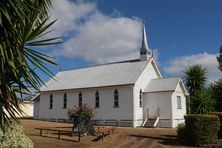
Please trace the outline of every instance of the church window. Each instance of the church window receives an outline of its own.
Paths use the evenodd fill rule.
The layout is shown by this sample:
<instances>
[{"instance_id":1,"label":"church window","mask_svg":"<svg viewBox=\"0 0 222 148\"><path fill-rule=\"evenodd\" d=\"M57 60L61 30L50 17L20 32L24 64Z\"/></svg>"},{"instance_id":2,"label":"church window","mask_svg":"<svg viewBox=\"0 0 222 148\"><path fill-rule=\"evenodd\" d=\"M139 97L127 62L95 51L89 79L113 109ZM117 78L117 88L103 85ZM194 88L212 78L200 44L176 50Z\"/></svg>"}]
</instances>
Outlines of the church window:
<instances>
[{"instance_id":1,"label":"church window","mask_svg":"<svg viewBox=\"0 0 222 148\"><path fill-rule=\"evenodd\" d=\"M67 107L67 94L64 94L63 101L63 108L66 109Z\"/></svg>"},{"instance_id":2,"label":"church window","mask_svg":"<svg viewBox=\"0 0 222 148\"><path fill-rule=\"evenodd\" d=\"M142 94L143 96L142 91L140 88L139 99L139 104L141 108L142 106L142 98L143 100L142 96L143 98Z\"/></svg>"},{"instance_id":3,"label":"church window","mask_svg":"<svg viewBox=\"0 0 222 148\"><path fill-rule=\"evenodd\" d=\"M96 91L95 98L95 108L99 108L99 93L100 92Z\"/></svg>"},{"instance_id":4,"label":"church window","mask_svg":"<svg viewBox=\"0 0 222 148\"><path fill-rule=\"evenodd\" d=\"M181 96L177 96L177 109L182 109L181 100Z\"/></svg>"},{"instance_id":5,"label":"church window","mask_svg":"<svg viewBox=\"0 0 222 148\"><path fill-rule=\"evenodd\" d=\"M49 103L49 109L52 109L53 107L53 95L51 93Z\"/></svg>"},{"instance_id":6,"label":"church window","mask_svg":"<svg viewBox=\"0 0 222 148\"><path fill-rule=\"evenodd\" d=\"M82 93L80 91L79 96L79 107L82 107Z\"/></svg>"},{"instance_id":7,"label":"church window","mask_svg":"<svg viewBox=\"0 0 222 148\"><path fill-rule=\"evenodd\" d=\"M119 96L117 88L114 92L114 107L119 107Z\"/></svg>"}]
</instances>

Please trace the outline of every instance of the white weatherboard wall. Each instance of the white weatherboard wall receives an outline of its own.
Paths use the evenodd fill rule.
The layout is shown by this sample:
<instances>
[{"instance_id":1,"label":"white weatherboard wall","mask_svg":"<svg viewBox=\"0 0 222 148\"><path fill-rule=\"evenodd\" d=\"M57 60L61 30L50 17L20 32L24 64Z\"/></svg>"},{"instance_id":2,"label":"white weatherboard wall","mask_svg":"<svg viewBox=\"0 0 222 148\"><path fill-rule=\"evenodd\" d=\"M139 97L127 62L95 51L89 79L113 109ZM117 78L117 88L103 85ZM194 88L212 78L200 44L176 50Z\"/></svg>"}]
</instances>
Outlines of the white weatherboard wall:
<instances>
[{"instance_id":1,"label":"white weatherboard wall","mask_svg":"<svg viewBox=\"0 0 222 148\"><path fill-rule=\"evenodd\" d=\"M148 111L149 116L154 116L158 109L159 107L159 114L160 120L158 124L158 127L172 127L172 104L171 102L172 92L157 92L153 93L144 93L144 98L143 96L144 102L144 107L143 105L144 111L144 113L147 109L148 107L149 111L149 113Z\"/></svg>"},{"instance_id":2,"label":"white weatherboard wall","mask_svg":"<svg viewBox=\"0 0 222 148\"><path fill-rule=\"evenodd\" d=\"M33 101L23 101L20 106L21 108L24 113L23 112L23 117L29 116L27 117L33 117L33 113L34 107Z\"/></svg>"},{"instance_id":3,"label":"white weatherboard wall","mask_svg":"<svg viewBox=\"0 0 222 148\"><path fill-rule=\"evenodd\" d=\"M39 107L40 101L34 101L34 106L33 115L34 119L39 119L39 109L40 105Z\"/></svg>"},{"instance_id":4,"label":"white weatherboard wall","mask_svg":"<svg viewBox=\"0 0 222 148\"><path fill-rule=\"evenodd\" d=\"M134 106L133 105L134 113L134 127L141 126L143 118L143 107L140 107L139 103L139 99L140 89L141 89L143 93L144 90L147 86L150 80L153 79L159 78L159 77L158 73L154 67L155 67L153 62L151 59L151 61L147 66L140 76L138 80L136 81L134 89L134 98L133 102Z\"/></svg>"},{"instance_id":5,"label":"white weatherboard wall","mask_svg":"<svg viewBox=\"0 0 222 148\"><path fill-rule=\"evenodd\" d=\"M80 91L82 93L83 103L87 103L88 104L93 108L95 107L95 95L96 91L99 91L100 101L100 108L96 108L95 110L96 114L94 118L95 119L123 119L132 120L133 118L133 107L132 103L133 97L133 87L132 85L129 85L125 86L111 87L107 87L92 89L87 89L68 91L61 91L59 92L57 91L49 93L41 93L40 100L40 104L39 115L40 119L68 119L67 112L68 109L73 107L74 105L78 106L78 97ZM119 93L119 108L114 108L114 90L117 89ZM65 92L67 95L67 109L63 109L63 96ZM49 98L50 94L53 94L53 109L49 109Z\"/></svg>"},{"instance_id":6,"label":"white weatherboard wall","mask_svg":"<svg viewBox=\"0 0 222 148\"><path fill-rule=\"evenodd\" d=\"M178 84L172 96L172 106L173 120L172 118L173 122L173 127L177 127L179 125L177 124L184 123L184 115L186 115L186 98L183 92L181 87L181 83L178 83ZM178 109L177 106L177 96L180 96L181 98L181 109Z\"/></svg>"}]
</instances>

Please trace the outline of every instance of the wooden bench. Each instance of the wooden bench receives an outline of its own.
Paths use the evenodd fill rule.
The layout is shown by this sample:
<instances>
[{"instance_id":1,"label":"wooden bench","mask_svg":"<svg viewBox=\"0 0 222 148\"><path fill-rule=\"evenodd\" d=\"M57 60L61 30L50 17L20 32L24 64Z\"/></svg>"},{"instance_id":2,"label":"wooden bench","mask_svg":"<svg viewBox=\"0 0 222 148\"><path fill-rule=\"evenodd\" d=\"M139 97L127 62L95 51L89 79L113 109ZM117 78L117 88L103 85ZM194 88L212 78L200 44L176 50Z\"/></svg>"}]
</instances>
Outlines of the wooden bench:
<instances>
[{"instance_id":1,"label":"wooden bench","mask_svg":"<svg viewBox=\"0 0 222 148\"><path fill-rule=\"evenodd\" d=\"M73 134L74 133L78 133L78 142L80 142L81 133L83 132L76 131L72 131L62 130L50 128L35 128L35 129L40 131L40 136L42 136L43 132L44 131L48 131L46 132L51 131L58 132L58 139L60 139L60 135L66 133Z\"/></svg>"}]
</instances>

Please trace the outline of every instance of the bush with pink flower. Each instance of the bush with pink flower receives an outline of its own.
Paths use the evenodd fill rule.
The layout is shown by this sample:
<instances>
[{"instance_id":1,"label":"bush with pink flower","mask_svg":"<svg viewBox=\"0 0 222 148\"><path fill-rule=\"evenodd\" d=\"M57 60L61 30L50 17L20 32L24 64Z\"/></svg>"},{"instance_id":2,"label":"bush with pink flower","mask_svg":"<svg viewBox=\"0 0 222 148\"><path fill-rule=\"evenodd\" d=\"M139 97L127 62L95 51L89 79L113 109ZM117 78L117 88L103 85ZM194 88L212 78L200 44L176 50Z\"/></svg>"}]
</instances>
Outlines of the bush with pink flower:
<instances>
[{"instance_id":1,"label":"bush with pink flower","mask_svg":"<svg viewBox=\"0 0 222 148\"><path fill-rule=\"evenodd\" d=\"M87 131L87 129L85 129L89 126L90 122L90 119L95 116L95 114L94 109L93 109L87 104L82 104L82 106L80 107L74 106L74 108L68 110L67 115L68 113L69 118L73 120L73 131L76 126L79 129L77 130Z\"/></svg>"}]
</instances>

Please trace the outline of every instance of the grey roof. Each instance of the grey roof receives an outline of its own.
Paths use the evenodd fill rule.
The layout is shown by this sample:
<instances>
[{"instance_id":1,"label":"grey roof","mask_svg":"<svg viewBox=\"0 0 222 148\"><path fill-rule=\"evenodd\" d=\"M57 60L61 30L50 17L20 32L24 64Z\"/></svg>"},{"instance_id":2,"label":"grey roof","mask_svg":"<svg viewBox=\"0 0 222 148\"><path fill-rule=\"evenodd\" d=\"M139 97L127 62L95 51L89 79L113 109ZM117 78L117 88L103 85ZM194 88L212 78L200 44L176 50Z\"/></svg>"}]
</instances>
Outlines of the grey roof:
<instances>
[{"instance_id":1,"label":"grey roof","mask_svg":"<svg viewBox=\"0 0 222 148\"><path fill-rule=\"evenodd\" d=\"M171 78L157 79L152 79L149 83L147 87L145 88L144 92L153 92L168 91L174 91L176 88L178 84L181 79L178 77L173 77L175 78Z\"/></svg>"},{"instance_id":2,"label":"grey roof","mask_svg":"<svg viewBox=\"0 0 222 148\"><path fill-rule=\"evenodd\" d=\"M132 62L118 63L103 65L77 69L75 70L62 71L57 74L54 78L55 78L55 80L51 79L46 84L46 86L43 86L39 89L42 91L51 91L58 90L75 89L86 88L99 87L108 86L121 85L134 84L150 61L141 61L137 62Z\"/></svg>"}]
</instances>

